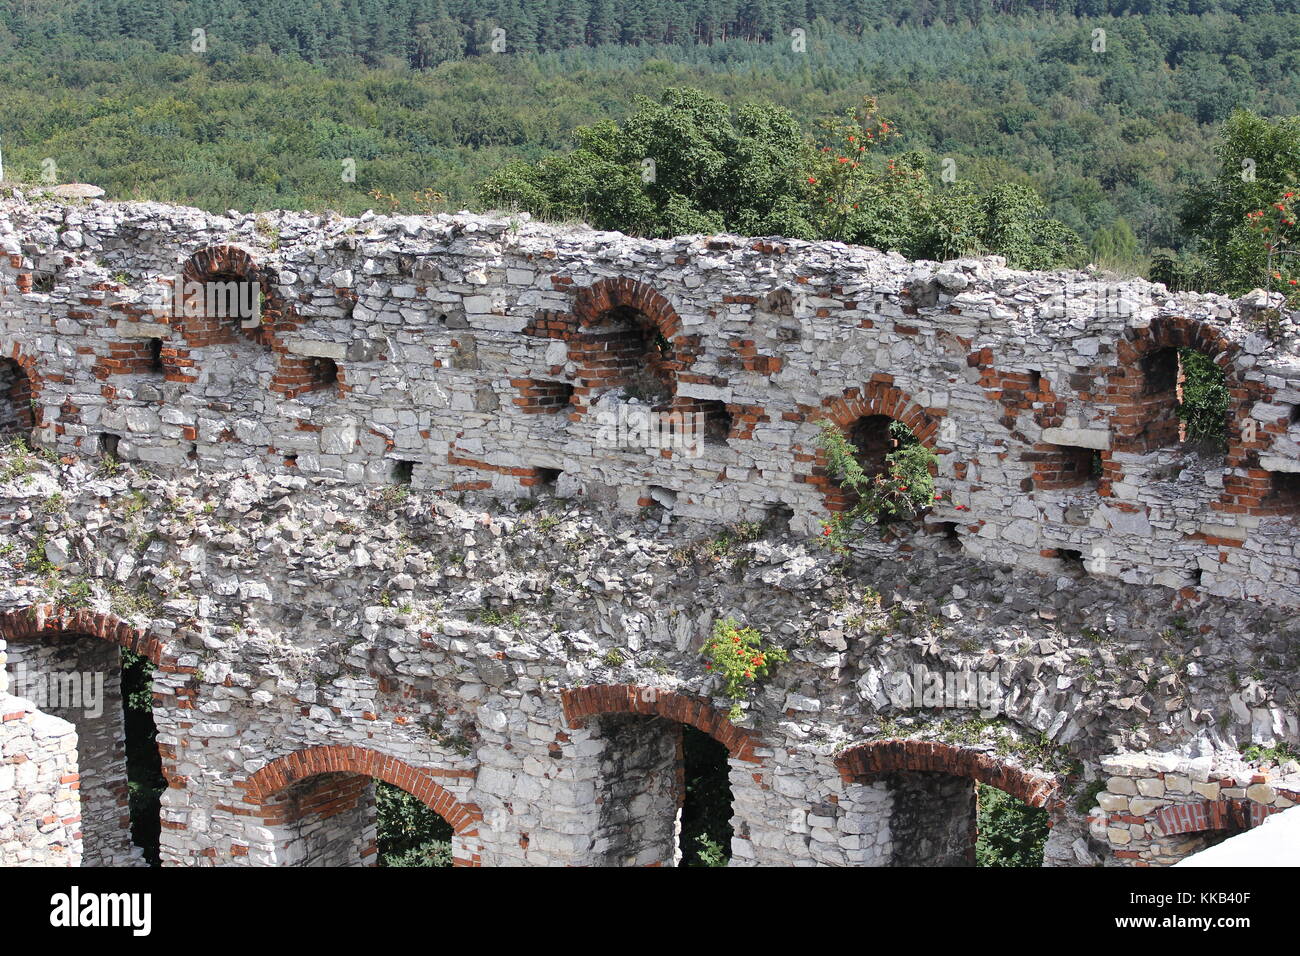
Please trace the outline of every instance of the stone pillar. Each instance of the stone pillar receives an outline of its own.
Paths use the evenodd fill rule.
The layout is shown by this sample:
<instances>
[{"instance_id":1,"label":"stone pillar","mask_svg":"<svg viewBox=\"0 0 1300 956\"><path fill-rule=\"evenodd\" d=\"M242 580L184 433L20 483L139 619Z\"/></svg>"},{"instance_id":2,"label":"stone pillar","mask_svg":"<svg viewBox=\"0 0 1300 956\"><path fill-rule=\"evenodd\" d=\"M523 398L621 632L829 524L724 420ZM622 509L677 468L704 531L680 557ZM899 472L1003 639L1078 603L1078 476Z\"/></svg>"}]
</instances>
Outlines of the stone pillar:
<instances>
[{"instance_id":1,"label":"stone pillar","mask_svg":"<svg viewBox=\"0 0 1300 956\"><path fill-rule=\"evenodd\" d=\"M334 867L372 866L377 864L375 787L372 778L356 774L332 773L313 776L293 784L264 804L262 818L247 852L252 864L265 866Z\"/></svg>"},{"instance_id":2,"label":"stone pillar","mask_svg":"<svg viewBox=\"0 0 1300 956\"><path fill-rule=\"evenodd\" d=\"M15 692L32 700L42 712L64 719L76 728L84 866L141 865L144 857L131 838L120 658L119 647L95 638L63 636L32 641L18 641L8 644L9 671Z\"/></svg>"},{"instance_id":3,"label":"stone pillar","mask_svg":"<svg viewBox=\"0 0 1300 956\"><path fill-rule=\"evenodd\" d=\"M604 745L598 757L599 773L595 803L598 809L591 837L590 864L604 866L675 866L679 858L680 809L684 794L681 765L681 725L667 720L636 715L606 715L595 722Z\"/></svg>"}]
</instances>

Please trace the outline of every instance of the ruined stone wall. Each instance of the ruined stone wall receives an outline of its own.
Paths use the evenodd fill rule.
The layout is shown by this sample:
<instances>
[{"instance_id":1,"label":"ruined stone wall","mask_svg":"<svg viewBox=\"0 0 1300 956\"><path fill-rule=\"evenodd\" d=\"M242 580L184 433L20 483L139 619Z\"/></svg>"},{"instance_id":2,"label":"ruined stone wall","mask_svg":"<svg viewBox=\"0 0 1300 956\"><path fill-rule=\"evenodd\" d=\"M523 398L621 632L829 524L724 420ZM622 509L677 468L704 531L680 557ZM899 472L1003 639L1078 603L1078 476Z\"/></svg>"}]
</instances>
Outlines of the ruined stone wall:
<instances>
[{"instance_id":1,"label":"ruined stone wall","mask_svg":"<svg viewBox=\"0 0 1300 956\"><path fill-rule=\"evenodd\" d=\"M32 205L11 198L0 209L3 347L35 385L38 439L52 449L95 455L105 447L152 466L283 472L377 483L409 475L415 487L606 497L624 508L671 506L675 514L711 520L756 520L790 508L796 530L809 531L838 499L814 445L815 422L826 417L845 427L878 414L904 422L939 453L942 491L927 522L950 532L970 556L1051 572L1081 559L1089 572L1126 582L1300 604L1294 528L1300 503L1300 369L1293 321L1215 295L1168 294L1161 286L1079 273L1034 274L1009 271L992 259L920 264L842 244L697 237L658 241L535 224L523 217L327 218L286 213L221 217L153 204ZM1177 372L1170 349L1198 348L1224 368L1232 395L1226 454L1195 455L1176 441ZM159 317L144 307L151 290L236 278L256 285L263 303L259 325L201 314ZM708 427L696 454L677 449L632 449L613 425L652 407L700 414Z\"/></svg>"},{"instance_id":2,"label":"ruined stone wall","mask_svg":"<svg viewBox=\"0 0 1300 956\"><path fill-rule=\"evenodd\" d=\"M1049 864L1115 861L1112 845L1091 831L1084 804L1111 755L1204 750L1228 761L1244 743L1296 741L1295 626L1288 609L1208 596L1173 608L1164 591L1082 574L1039 577L949 552L869 548L848 563L780 529L724 529L683 519L595 511L575 502L474 502L288 476L200 474L171 479L85 461L9 455L0 474L0 549L13 568L0 591L0 629L14 643L50 646L62 635L87 635L146 654L155 662L155 714L168 786L162 807L164 865L311 865L370 862L375 836L362 781L378 777L418 795L456 828L452 854L461 865L672 863L679 801L675 728L687 722L716 737L730 754L734 864L888 865L910 852L892 775L989 783L1050 812ZM730 719L731 702L699 652L715 621L727 616L754 627L791 656ZM981 672L998 688L997 699L945 707L891 696L887 678L923 667ZM61 556L58 577L27 574L36 554Z\"/></svg>"},{"instance_id":3,"label":"ruined stone wall","mask_svg":"<svg viewBox=\"0 0 1300 956\"><path fill-rule=\"evenodd\" d=\"M155 665L155 723L168 787L162 798L163 865L363 865L374 857L372 778L405 788L449 820L458 865L671 864L678 857L679 725L693 724L726 746L733 801L732 864L889 865L929 841L960 853L957 836L906 824L948 791L909 789L941 776L964 795L981 780L1049 811L1049 865L1168 861L1118 855L1094 794L1114 757L1207 754L1213 767L1239 767L1241 746L1297 742L1297 547L1285 476L1300 468L1300 374L1290 326L1265 339L1249 306L1132 281L1108 292L1095 276L1012 273L990 259L933 265L843 246L715 237L654 241L484 217L322 219L292 214L220 217L153 204L53 206L7 200L0 208L0 311L14 422L32 427L40 452L6 451L0 476L0 629L11 644L81 635L146 654ZM938 453L941 491L924 532L863 542L847 560L812 543L821 519L843 503L813 442L822 417L848 428L881 415L905 423ZM1168 347L1213 351L1233 389L1229 448L1222 462L1169 446ZM725 617L753 627L790 655L748 700L730 701L699 649ZM257 283L262 325L205 313L160 318L144 310L145 288L158 277ZM651 408L700 415L707 428L698 446L626 449L608 426ZM992 698L975 702L899 696L898 675L919 689L933 675L981 675Z\"/></svg>"},{"instance_id":4,"label":"ruined stone wall","mask_svg":"<svg viewBox=\"0 0 1300 956\"><path fill-rule=\"evenodd\" d=\"M0 866L78 866L83 862L76 730L71 723L36 709L31 701L9 693L9 679L6 668L6 642L0 638Z\"/></svg>"}]
</instances>

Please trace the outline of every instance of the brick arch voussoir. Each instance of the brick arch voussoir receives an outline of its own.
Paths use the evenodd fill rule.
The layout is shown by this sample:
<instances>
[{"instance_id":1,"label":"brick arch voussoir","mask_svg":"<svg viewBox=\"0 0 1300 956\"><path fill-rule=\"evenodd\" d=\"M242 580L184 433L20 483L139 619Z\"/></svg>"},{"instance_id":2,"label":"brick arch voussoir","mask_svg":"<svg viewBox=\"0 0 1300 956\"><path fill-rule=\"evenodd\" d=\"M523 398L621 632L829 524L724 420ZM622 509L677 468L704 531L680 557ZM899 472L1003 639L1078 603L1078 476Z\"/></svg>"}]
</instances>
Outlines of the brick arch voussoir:
<instances>
[{"instance_id":1,"label":"brick arch voussoir","mask_svg":"<svg viewBox=\"0 0 1300 956\"><path fill-rule=\"evenodd\" d=\"M260 330L264 344L273 345L278 341L278 335L294 323L294 309L276 292L273 271L258 264L252 253L242 247L225 244L216 244L200 249L189 257L182 266L181 277L186 284L196 282L201 284L221 276L234 276L241 280L257 282L264 297Z\"/></svg>"},{"instance_id":2,"label":"brick arch voussoir","mask_svg":"<svg viewBox=\"0 0 1300 956\"><path fill-rule=\"evenodd\" d=\"M635 685L594 685L561 690L561 701L565 722L572 729L582 729L587 719L610 714L633 714L661 717L690 725L712 737L726 747L731 757L751 763L762 763L756 752L762 745L762 740L752 731L737 726L706 698Z\"/></svg>"},{"instance_id":3,"label":"brick arch voussoir","mask_svg":"<svg viewBox=\"0 0 1300 956\"><path fill-rule=\"evenodd\" d=\"M429 771L410 765L398 758L365 748L348 745L319 745L292 752L273 759L246 779L241 785L249 802L260 804L292 784L304 779L324 773L352 773L377 778L409 792L444 819L460 837L478 838L482 813L476 805L461 802L433 780Z\"/></svg>"},{"instance_id":4,"label":"brick arch voussoir","mask_svg":"<svg viewBox=\"0 0 1300 956\"><path fill-rule=\"evenodd\" d=\"M601 315L615 308L626 307L635 309L647 316L665 338L674 343L681 333L682 324L680 318L668 299L648 284L628 277L602 279L576 292L573 312L580 328L595 322Z\"/></svg>"},{"instance_id":5,"label":"brick arch voussoir","mask_svg":"<svg viewBox=\"0 0 1300 956\"><path fill-rule=\"evenodd\" d=\"M1055 810L1061 807L1060 782L1056 777L1005 762L985 752L935 741L888 739L859 744L842 751L834 761L845 783L871 782L879 775L898 771L933 772L965 777L993 786L1034 807Z\"/></svg>"},{"instance_id":6,"label":"brick arch voussoir","mask_svg":"<svg viewBox=\"0 0 1300 956\"><path fill-rule=\"evenodd\" d=\"M168 652L163 641L146 629L134 627L111 614L90 609L66 609L47 604L0 611L0 634L6 641L37 640L43 637L63 635L81 635L102 639L147 658L159 669L168 670L176 667L176 657Z\"/></svg>"},{"instance_id":7,"label":"brick arch voussoir","mask_svg":"<svg viewBox=\"0 0 1300 956\"><path fill-rule=\"evenodd\" d=\"M939 418L914 401L910 395L897 387L877 388L870 386L864 389L849 389L841 396L824 398L821 403L827 417L841 429L847 429L861 418L880 415L899 421L908 426L922 443L933 450L939 426Z\"/></svg>"},{"instance_id":8,"label":"brick arch voussoir","mask_svg":"<svg viewBox=\"0 0 1300 956\"><path fill-rule=\"evenodd\" d=\"M1208 323L1196 321L1183 316L1161 316L1154 319L1148 327L1130 327L1125 330L1121 348L1118 353L1121 363L1133 362L1154 351L1167 348L1193 348L1229 366L1242 347L1232 341L1221 331Z\"/></svg>"}]
</instances>

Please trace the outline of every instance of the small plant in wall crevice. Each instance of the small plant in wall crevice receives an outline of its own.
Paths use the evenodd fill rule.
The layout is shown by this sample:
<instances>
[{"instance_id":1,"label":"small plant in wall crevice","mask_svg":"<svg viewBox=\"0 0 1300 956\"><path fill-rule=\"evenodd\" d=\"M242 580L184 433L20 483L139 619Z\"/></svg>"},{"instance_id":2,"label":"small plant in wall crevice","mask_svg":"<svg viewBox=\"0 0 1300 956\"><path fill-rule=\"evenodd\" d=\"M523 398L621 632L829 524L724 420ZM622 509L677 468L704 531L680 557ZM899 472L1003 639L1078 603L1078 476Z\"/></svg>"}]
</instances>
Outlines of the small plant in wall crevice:
<instances>
[{"instance_id":1,"label":"small plant in wall crevice","mask_svg":"<svg viewBox=\"0 0 1300 956\"><path fill-rule=\"evenodd\" d=\"M732 617L715 621L712 634L702 648L702 654L707 659L706 670L720 675L724 682L724 693L734 702L728 717L734 721L744 716L741 703L749 698L752 689L758 680L768 675L774 665L789 661L789 655L784 649L766 643L758 629L740 626Z\"/></svg>"}]
</instances>

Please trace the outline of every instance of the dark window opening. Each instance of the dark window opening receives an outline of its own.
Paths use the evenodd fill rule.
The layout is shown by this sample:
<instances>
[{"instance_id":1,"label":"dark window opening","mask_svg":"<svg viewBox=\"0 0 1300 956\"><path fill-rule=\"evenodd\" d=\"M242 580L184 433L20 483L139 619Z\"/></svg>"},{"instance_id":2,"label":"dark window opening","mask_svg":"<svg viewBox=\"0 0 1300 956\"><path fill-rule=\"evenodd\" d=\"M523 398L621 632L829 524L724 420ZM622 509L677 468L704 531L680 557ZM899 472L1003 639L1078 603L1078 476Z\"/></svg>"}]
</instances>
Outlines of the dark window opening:
<instances>
[{"instance_id":1,"label":"dark window opening","mask_svg":"<svg viewBox=\"0 0 1300 956\"><path fill-rule=\"evenodd\" d=\"M770 529L777 533L784 533L789 531L791 522L794 516L794 509L784 503L775 503L767 506L763 523Z\"/></svg>"},{"instance_id":2,"label":"dark window opening","mask_svg":"<svg viewBox=\"0 0 1300 956\"><path fill-rule=\"evenodd\" d=\"M294 453L284 455L284 463L285 467L296 468L298 463L298 455Z\"/></svg>"},{"instance_id":3,"label":"dark window opening","mask_svg":"<svg viewBox=\"0 0 1300 956\"><path fill-rule=\"evenodd\" d=\"M1067 569L1074 570L1085 570L1084 558L1081 550L1072 549L1056 548L1058 558Z\"/></svg>"},{"instance_id":4,"label":"dark window opening","mask_svg":"<svg viewBox=\"0 0 1300 956\"><path fill-rule=\"evenodd\" d=\"M961 548L959 527L959 523L954 521L945 521L934 524L932 533L939 535L944 544L951 547Z\"/></svg>"},{"instance_id":5,"label":"dark window opening","mask_svg":"<svg viewBox=\"0 0 1300 956\"><path fill-rule=\"evenodd\" d=\"M148 341L148 372L161 374L165 372L165 366L163 360L163 340L160 338L150 338Z\"/></svg>"},{"instance_id":6,"label":"dark window opening","mask_svg":"<svg viewBox=\"0 0 1300 956\"><path fill-rule=\"evenodd\" d=\"M51 293L54 289L56 285L57 279L55 274L51 272L34 272L32 275L32 291L45 294Z\"/></svg>"},{"instance_id":7,"label":"dark window opening","mask_svg":"<svg viewBox=\"0 0 1300 956\"><path fill-rule=\"evenodd\" d=\"M1030 401L1038 401L1038 393L1041 389L1042 374L1040 370L1035 370L1031 369L1029 372L1029 382L1028 389Z\"/></svg>"},{"instance_id":8,"label":"dark window opening","mask_svg":"<svg viewBox=\"0 0 1300 956\"><path fill-rule=\"evenodd\" d=\"M335 386L339 380L339 370L336 361L329 358L319 357L312 360L310 367L314 388L323 388Z\"/></svg>"},{"instance_id":9,"label":"dark window opening","mask_svg":"<svg viewBox=\"0 0 1300 956\"><path fill-rule=\"evenodd\" d=\"M698 404L704 416L704 440L705 444L726 445L733 429L733 417L723 402L717 401L703 401Z\"/></svg>"},{"instance_id":10,"label":"dark window opening","mask_svg":"<svg viewBox=\"0 0 1300 956\"><path fill-rule=\"evenodd\" d=\"M1179 366L1177 349L1166 348L1154 351L1142 357L1140 362L1143 384L1143 395L1158 394L1173 390L1177 386Z\"/></svg>"},{"instance_id":11,"label":"dark window opening","mask_svg":"<svg viewBox=\"0 0 1300 956\"><path fill-rule=\"evenodd\" d=\"M29 437L36 420L32 383L27 371L13 359L0 359L0 436L7 438L15 436Z\"/></svg>"},{"instance_id":12,"label":"dark window opening","mask_svg":"<svg viewBox=\"0 0 1300 956\"><path fill-rule=\"evenodd\" d=\"M563 470L550 468L538 467L534 469L537 482L535 486L540 493L549 494L554 494L557 487L559 478Z\"/></svg>"},{"instance_id":13,"label":"dark window opening","mask_svg":"<svg viewBox=\"0 0 1300 956\"><path fill-rule=\"evenodd\" d=\"M860 417L851 427L848 433L849 441L856 450L855 458L868 477L884 473L887 467L886 456L905 444L915 443L915 439L907 428L884 414Z\"/></svg>"},{"instance_id":14,"label":"dark window opening","mask_svg":"<svg viewBox=\"0 0 1300 956\"><path fill-rule=\"evenodd\" d=\"M116 462L120 460L119 455L119 450L120 436L109 433L105 433L100 436L99 444L101 456L107 460Z\"/></svg>"},{"instance_id":15,"label":"dark window opening","mask_svg":"<svg viewBox=\"0 0 1300 956\"><path fill-rule=\"evenodd\" d=\"M1264 504L1270 510L1280 513L1293 513L1300 512L1300 472L1270 472L1270 489Z\"/></svg>"},{"instance_id":16,"label":"dark window opening","mask_svg":"<svg viewBox=\"0 0 1300 956\"><path fill-rule=\"evenodd\" d=\"M413 471L415 462L408 460L394 460L392 470L392 479L394 483L401 484L411 484L413 479Z\"/></svg>"}]
</instances>

